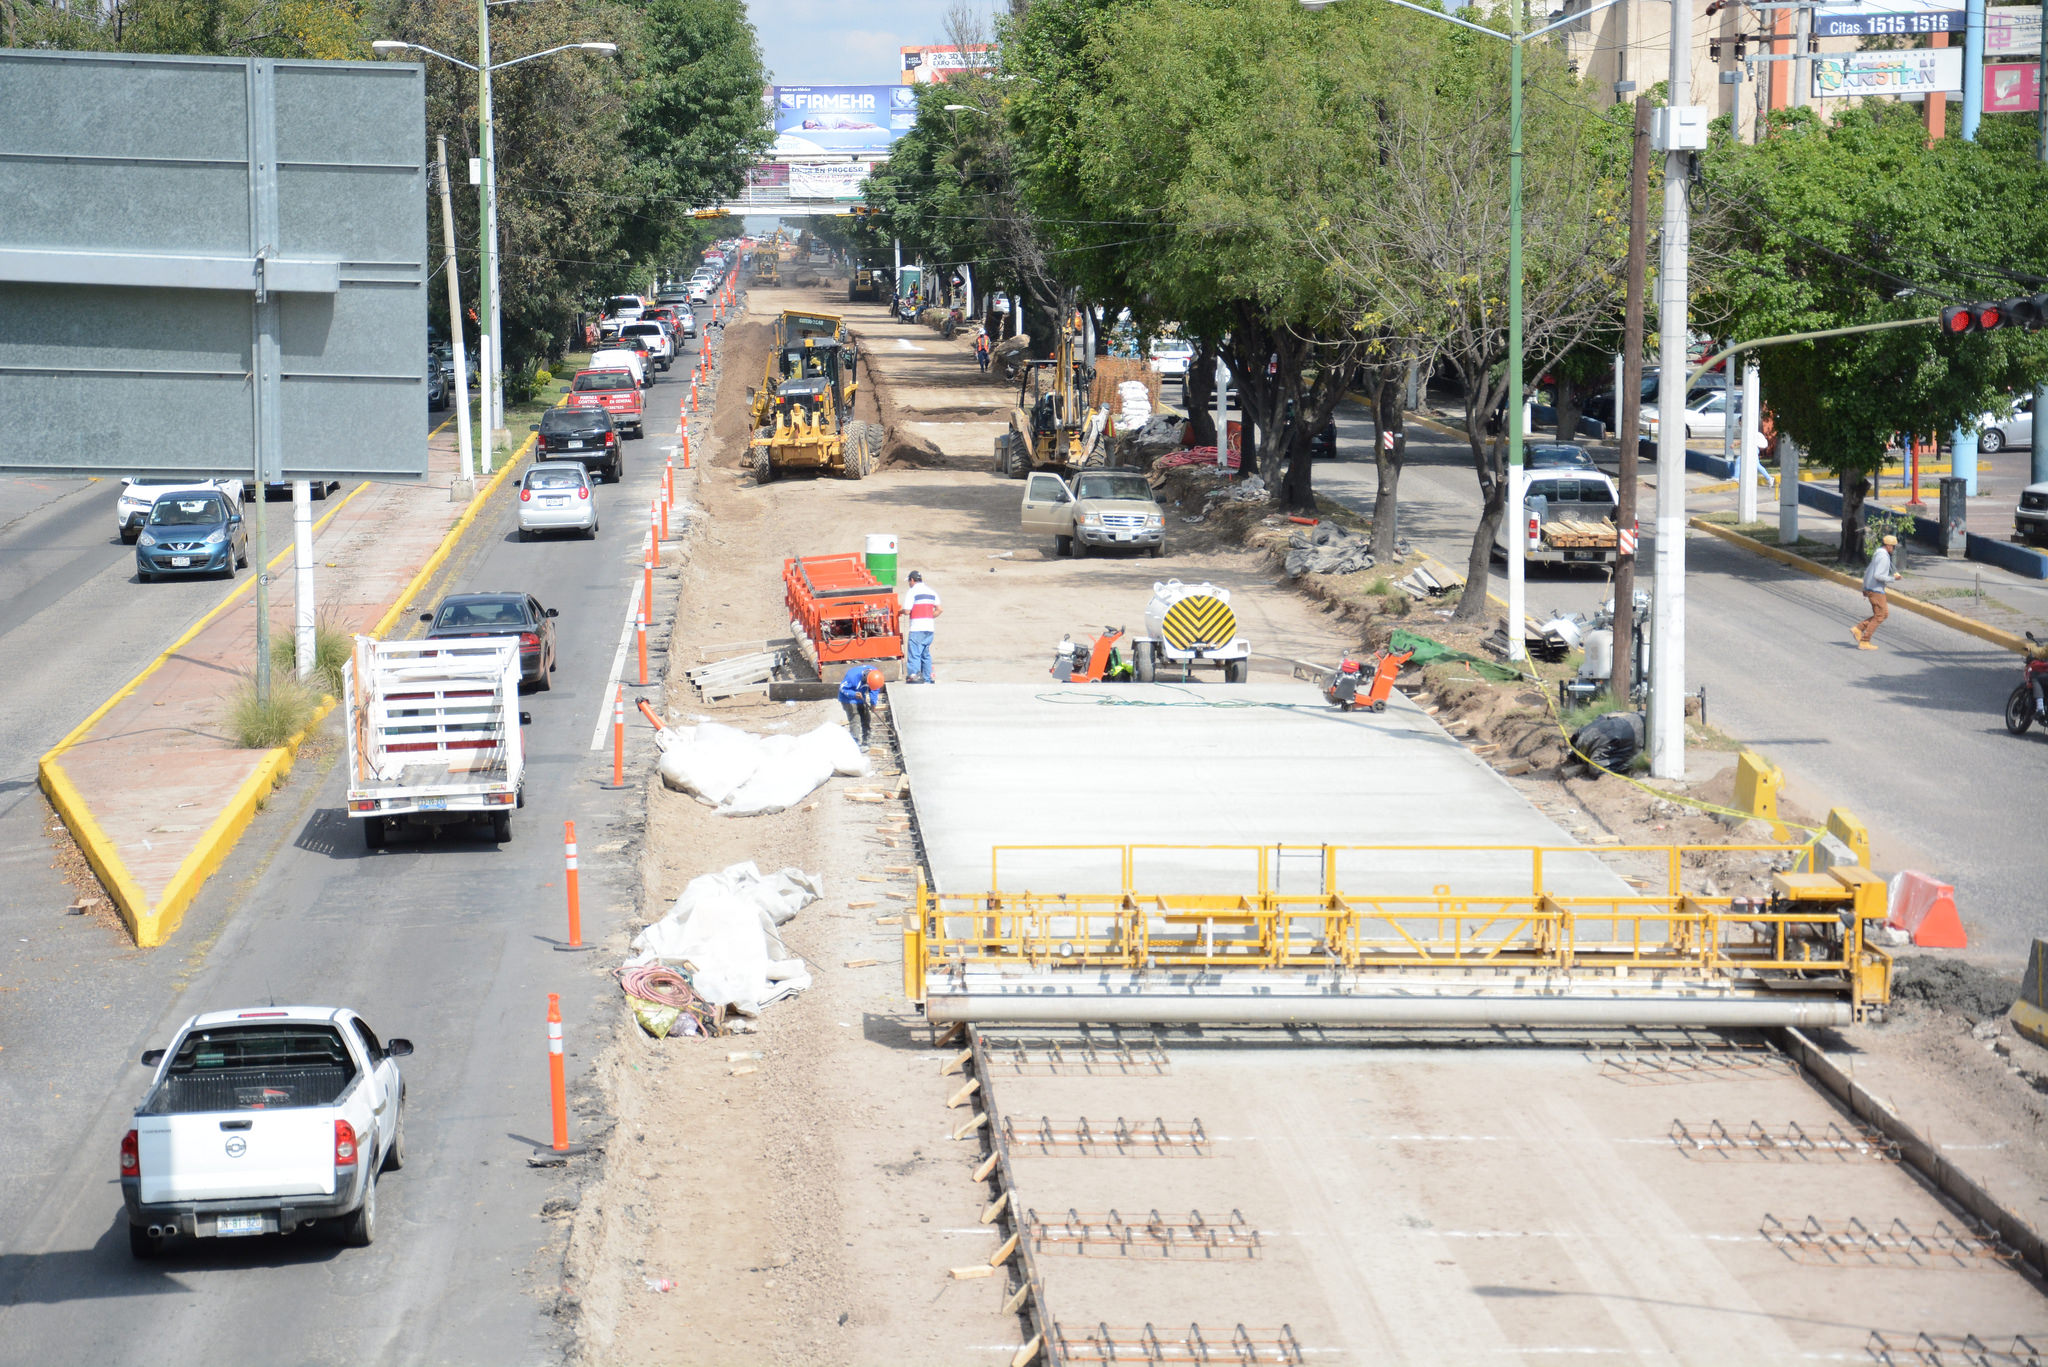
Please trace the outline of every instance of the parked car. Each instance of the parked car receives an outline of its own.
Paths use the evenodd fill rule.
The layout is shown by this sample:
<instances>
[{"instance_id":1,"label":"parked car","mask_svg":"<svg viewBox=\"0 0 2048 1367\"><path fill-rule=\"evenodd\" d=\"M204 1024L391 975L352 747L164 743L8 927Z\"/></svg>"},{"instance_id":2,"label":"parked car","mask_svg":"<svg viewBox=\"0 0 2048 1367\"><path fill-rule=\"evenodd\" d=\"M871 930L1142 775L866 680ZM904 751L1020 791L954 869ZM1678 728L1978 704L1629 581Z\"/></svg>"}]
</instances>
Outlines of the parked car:
<instances>
[{"instance_id":1,"label":"parked car","mask_svg":"<svg viewBox=\"0 0 2048 1367\"><path fill-rule=\"evenodd\" d=\"M162 576L222 573L232 580L237 566L246 567L248 559L247 541L240 501L217 489L172 492L156 499L136 539L137 581L147 584Z\"/></svg>"},{"instance_id":2,"label":"parked car","mask_svg":"<svg viewBox=\"0 0 2048 1367\"><path fill-rule=\"evenodd\" d=\"M332 1223L343 1243L366 1247L376 1236L376 1186L381 1171L403 1168L406 1088L397 1060L414 1052L405 1038L381 1042L358 1014L339 1007L269 1006L200 1014L186 1021L167 1048L145 1050L140 1060L157 1069L120 1146L119 1182L126 1211L130 1251L137 1258L153 1257L177 1240L287 1233L315 1223Z\"/></svg>"},{"instance_id":3,"label":"parked car","mask_svg":"<svg viewBox=\"0 0 2048 1367\"><path fill-rule=\"evenodd\" d=\"M2023 543L2030 542L2040 545L2048 545L2048 482L2028 485L2021 493L2015 512L2015 540Z\"/></svg>"},{"instance_id":4,"label":"parked car","mask_svg":"<svg viewBox=\"0 0 2048 1367\"><path fill-rule=\"evenodd\" d=\"M573 460L587 467L595 478L604 478L616 483L622 478L622 459L620 439L611 415L601 407L566 406L549 408L532 428L537 434L538 459L545 461Z\"/></svg>"},{"instance_id":5,"label":"parked car","mask_svg":"<svg viewBox=\"0 0 2048 1367\"><path fill-rule=\"evenodd\" d=\"M675 356L672 336L661 323L643 320L627 324L621 331L620 341L622 345L631 345L638 341L645 341L652 365L662 371L670 370Z\"/></svg>"},{"instance_id":6,"label":"parked car","mask_svg":"<svg viewBox=\"0 0 2048 1367\"><path fill-rule=\"evenodd\" d=\"M1597 468L1590 454L1582 447L1568 443L1531 443L1524 446L1524 466L1530 470L1574 470L1593 471Z\"/></svg>"},{"instance_id":7,"label":"parked car","mask_svg":"<svg viewBox=\"0 0 2048 1367\"><path fill-rule=\"evenodd\" d=\"M1582 416L1599 420L1610 433L1619 429L1619 414L1616 408L1614 390L1610 387L1587 398L1582 408ZM1644 367L1641 377L1640 422L1646 425L1659 401L1659 366ZM1727 377L1724 371L1704 375L1689 393L1689 398L1725 389Z\"/></svg>"},{"instance_id":8,"label":"parked car","mask_svg":"<svg viewBox=\"0 0 2048 1367\"><path fill-rule=\"evenodd\" d=\"M1193 359L1195 350L1192 344L1184 339L1174 338L1163 338L1153 342L1148 359L1148 367L1165 379L1179 379L1184 385L1189 366Z\"/></svg>"},{"instance_id":9,"label":"parked car","mask_svg":"<svg viewBox=\"0 0 2048 1367\"><path fill-rule=\"evenodd\" d=\"M1071 485L1057 473L1041 470L1029 474L1022 501L1021 524L1025 533L1051 536L1057 555L1085 556L1094 548L1143 549L1156 558L1164 553L1164 512L1144 476L1133 471L1085 471L1076 475Z\"/></svg>"},{"instance_id":10,"label":"parked car","mask_svg":"<svg viewBox=\"0 0 2048 1367\"><path fill-rule=\"evenodd\" d=\"M1739 424L1741 420L1741 397L1739 392L1732 395L1721 389L1691 391L1685 407L1685 441L1722 438L1731 420ZM1661 430L1661 415L1659 410L1645 406L1640 419L1644 436L1655 438Z\"/></svg>"},{"instance_id":11,"label":"parked car","mask_svg":"<svg viewBox=\"0 0 2048 1367\"><path fill-rule=\"evenodd\" d=\"M442 411L452 404L453 373L443 371L438 364L430 364L427 376L427 402L429 411Z\"/></svg>"},{"instance_id":12,"label":"parked car","mask_svg":"<svg viewBox=\"0 0 2048 1367\"><path fill-rule=\"evenodd\" d=\"M531 594L509 592L457 593L444 598L435 612L421 615L421 621L428 625L427 640L515 636L520 640L521 683L547 692L556 663L555 609L543 608Z\"/></svg>"},{"instance_id":13,"label":"parked car","mask_svg":"<svg viewBox=\"0 0 2048 1367\"><path fill-rule=\"evenodd\" d=\"M542 531L575 530L594 540L599 532L599 513L590 478L583 465L574 461L542 461L529 467L522 479L517 512L518 536L523 541Z\"/></svg>"},{"instance_id":14,"label":"parked car","mask_svg":"<svg viewBox=\"0 0 2048 1367\"><path fill-rule=\"evenodd\" d=\"M1985 414L1978 419L1979 451L1986 454L1994 454L2010 447L2032 447L2033 401L2031 395L2018 398L2011 415Z\"/></svg>"},{"instance_id":15,"label":"parked car","mask_svg":"<svg viewBox=\"0 0 2048 1367\"><path fill-rule=\"evenodd\" d=\"M228 497L239 507L244 497L244 484L240 479L222 478L194 481L177 476L155 475L137 475L123 478L116 505L117 530L124 544L133 544L148 518L155 500L167 493L193 491L217 491Z\"/></svg>"},{"instance_id":16,"label":"parked car","mask_svg":"<svg viewBox=\"0 0 2048 1367\"><path fill-rule=\"evenodd\" d=\"M629 372L638 386L645 389L651 382L649 371L642 353L628 346L617 346L592 352L589 364L589 369L623 369Z\"/></svg>"},{"instance_id":17,"label":"parked car","mask_svg":"<svg viewBox=\"0 0 2048 1367\"><path fill-rule=\"evenodd\" d=\"M635 374L624 364L578 371L567 391L569 408L599 408L608 413L615 427L637 438L644 435L644 403Z\"/></svg>"}]
</instances>

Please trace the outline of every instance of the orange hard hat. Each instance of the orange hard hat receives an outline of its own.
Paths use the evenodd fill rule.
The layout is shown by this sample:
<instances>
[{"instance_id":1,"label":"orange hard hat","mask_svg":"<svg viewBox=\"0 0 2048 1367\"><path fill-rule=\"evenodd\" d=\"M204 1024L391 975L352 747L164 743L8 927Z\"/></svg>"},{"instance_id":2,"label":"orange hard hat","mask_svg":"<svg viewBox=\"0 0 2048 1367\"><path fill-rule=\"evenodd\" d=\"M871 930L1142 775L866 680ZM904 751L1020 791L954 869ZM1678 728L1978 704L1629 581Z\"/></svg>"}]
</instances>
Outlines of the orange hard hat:
<instances>
[{"instance_id":1,"label":"orange hard hat","mask_svg":"<svg viewBox=\"0 0 2048 1367\"><path fill-rule=\"evenodd\" d=\"M866 688L870 690L880 689L885 682L879 669L868 669L863 681Z\"/></svg>"}]
</instances>

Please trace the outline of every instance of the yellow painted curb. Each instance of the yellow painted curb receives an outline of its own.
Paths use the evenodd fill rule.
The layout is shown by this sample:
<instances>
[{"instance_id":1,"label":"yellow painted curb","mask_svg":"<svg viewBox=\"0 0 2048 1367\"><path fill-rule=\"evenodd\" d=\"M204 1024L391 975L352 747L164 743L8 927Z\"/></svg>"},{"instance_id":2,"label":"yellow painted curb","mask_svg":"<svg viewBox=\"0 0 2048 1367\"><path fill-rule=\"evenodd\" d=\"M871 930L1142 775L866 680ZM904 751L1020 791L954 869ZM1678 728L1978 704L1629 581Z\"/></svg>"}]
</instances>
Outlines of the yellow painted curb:
<instances>
[{"instance_id":1,"label":"yellow painted curb","mask_svg":"<svg viewBox=\"0 0 2048 1367\"><path fill-rule=\"evenodd\" d=\"M535 433L527 437L476 495L451 527L438 547L368 634L379 639L393 628L417 593L446 560L481 508L535 444Z\"/></svg>"},{"instance_id":2,"label":"yellow painted curb","mask_svg":"<svg viewBox=\"0 0 2048 1367\"><path fill-rule=\"evenodd\" d=\"M1973 620L1929 602L1892 589L1886 595L1890 604L2016 653L2024 653L2027 647L2022 637ZM1688 525L1809 575L1861 592L1861 581L1792 553L1745 536L1721 525L1690 518Z\"/></svg>"},{"instance_id":3,"label":"yellow painted curb","mask_svg":"<svg viewBox=\"0 0 2048 1367\"><path fill-rule=\"evenodd\" d=\"M135 910L146 906L146 900L71 781L58 762L58 752L53 750L39 762L39 783L57 813L71 833L133 933L136 929Z\"/></svg>"}]
</instances>

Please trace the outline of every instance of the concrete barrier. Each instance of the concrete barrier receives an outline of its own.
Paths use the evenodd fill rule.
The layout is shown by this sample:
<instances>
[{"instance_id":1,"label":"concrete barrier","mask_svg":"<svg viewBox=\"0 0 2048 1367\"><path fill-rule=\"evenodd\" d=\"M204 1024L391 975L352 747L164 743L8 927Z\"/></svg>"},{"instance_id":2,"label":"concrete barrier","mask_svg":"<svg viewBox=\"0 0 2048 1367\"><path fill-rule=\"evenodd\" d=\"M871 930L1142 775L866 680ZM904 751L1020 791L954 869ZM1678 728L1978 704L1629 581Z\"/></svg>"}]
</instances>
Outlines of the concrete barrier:
<instances>
[{"instance_id":1,"label":"concrete barrier","mask_svg":"<svg viewBox=\"0 0 2048 1367\"><path fill-rule=\"evenodd\" d=\"M1787 830L1778 820L1777 796L1783 785L1783 771L1752 751L1742 751L1739 756L1736 771L1734 804L1738 809L1772 824L1774 840L1783 841L1788 838Z\"/></svg>"},{"instance_id":2,"label":"concrete barrier","mask_svg":"<svg viewBox=\"0 0 2048 1367\"><path fill-rule=\"evenodd\" d=\"M1990 565L2024 577L2040 580L2048 579L2048 554L2007 542L1969 532L1965 544L1965 558ZM1843 499L1839 493L1808 481L1801 481L1798 498L1802 504L1834 517L1842 515ZM1940 545L1940 529L1937 520L1914 515L1910 540L1930 545Z\"/></svg>"},{"instance_id":3,"label":"concrete barrier","mask_svg":"<svg viewBox=\"0 0 2048 1367\"><path fill-rule=\"evenodd\" d=\"M2009 1017L2017 1031L2037 1044L2048 1048L2048 941L2036 940L2032 944L2019 998L2010 1009Z\"/></svg>"},{"instance_id":4,"label":"concrete barrier","mask_svg":"<svg viewBox=\"0 0 2048 1367\"><path fill-rule=\"evenodd\" d=\"M1859 865L1867 869L1872 868L1869 835L1863 824L1845 809L1835 808L1828 813L1825 825L1827 832L1841 841L1854 854Z\"/></svg>"}]
</instances>

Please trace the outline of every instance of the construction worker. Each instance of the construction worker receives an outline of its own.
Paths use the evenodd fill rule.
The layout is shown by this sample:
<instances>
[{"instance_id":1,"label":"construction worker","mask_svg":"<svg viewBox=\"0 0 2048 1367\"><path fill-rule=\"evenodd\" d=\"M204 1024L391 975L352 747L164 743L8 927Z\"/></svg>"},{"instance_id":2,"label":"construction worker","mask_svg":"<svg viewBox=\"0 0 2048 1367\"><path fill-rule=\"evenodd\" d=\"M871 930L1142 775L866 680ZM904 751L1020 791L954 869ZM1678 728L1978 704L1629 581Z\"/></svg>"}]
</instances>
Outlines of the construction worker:
<instances>
[{"instance_id":1,"label":"construction worker","mask_svg":"<svg viewBox=\"0 0 2048 1367\"><path fill-rule=\"evenodd\" d=\"M884 681L881 671L864 662L854 664L846 671L838 690L838 696L846 716L849 730L864 750L870 746L876 706L882 702Z\"/></svg>"},{"instance_id":2,"label":"construction worker","mask_svg":"<svg viewBox=\"0 0 2048 1367\"><path fill-rule=\"evenodd\" d=\"M974 343L974 350L980 370L984 374L988 372L991 356L991 343L986 331L982 330L977 333Z\"/></svg>"},{"instance_id":3,"label":"construction worker","mask_svg":"<svg viewBox=\"0 0 2048 1367\"><path fill-rule=\"evenodd\" d=\"M1894 556L1898 543L1897 536L1888 534L1882 538L1882 545L1868 562L1862 585L1863 595L1871 607L1870 616L1850 628L1860 650L1878 650L1871 638L1888 617L1886 586L1904 575L1894 572Z\"/></svg>"},{"instance_id":4,"label":"construction worker","mask_svg":"<svg viewBox=\"0 0 2048 1367\"><path fill-rule=\"evenodd\" d=\"M904 613L906 620L906 683L934 683L931 649L937 618L943 611L938 594L924 583L922 572L912 570L907 577L908 591L905 596Z\"/></svg>"}]
</instances>

